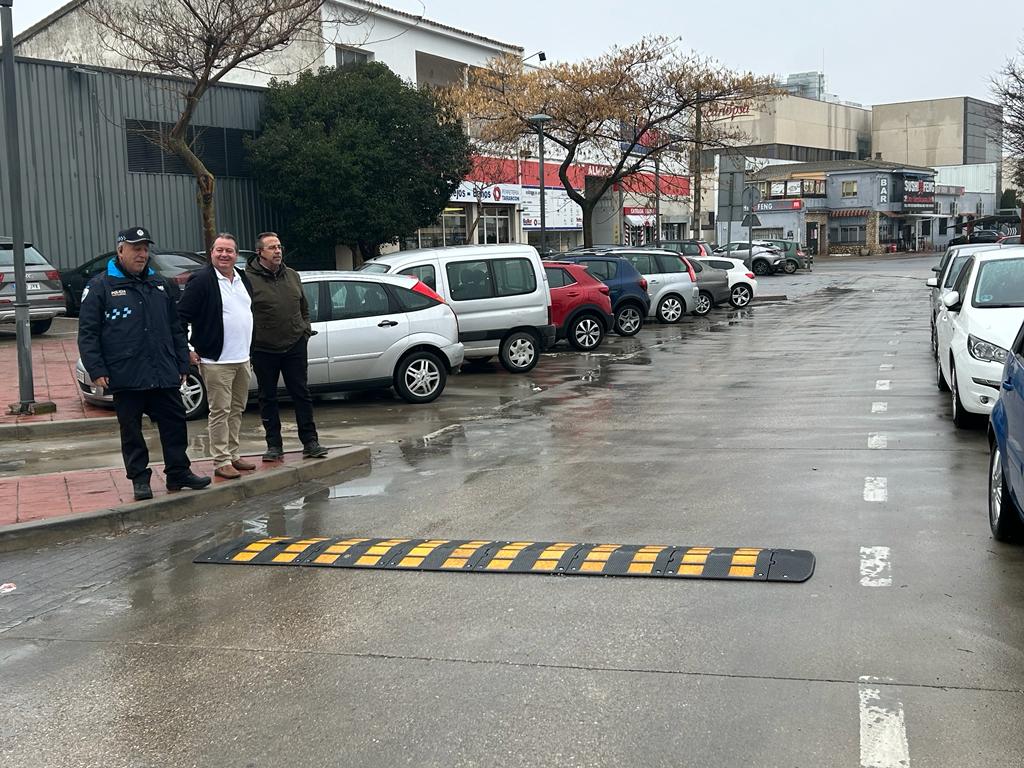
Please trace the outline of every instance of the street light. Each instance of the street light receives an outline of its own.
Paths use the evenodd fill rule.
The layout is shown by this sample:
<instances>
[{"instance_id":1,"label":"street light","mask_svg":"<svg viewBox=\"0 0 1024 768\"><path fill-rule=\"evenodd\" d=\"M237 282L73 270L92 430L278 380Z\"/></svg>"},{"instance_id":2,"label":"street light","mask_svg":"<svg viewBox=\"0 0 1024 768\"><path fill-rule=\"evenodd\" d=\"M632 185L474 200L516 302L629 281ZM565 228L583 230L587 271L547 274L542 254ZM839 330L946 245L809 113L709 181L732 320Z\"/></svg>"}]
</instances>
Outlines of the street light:
<instances>
[{"instance_id":1,"label":"street light","mask_svg":"<svg viewBox=\"0 0 1024 768\"><path fill-rule=\"evenodd\" d=\"M546 61L546 53L542 50L521 59L521 63L525 63L529 59L534 57L535 55L538 59L542 63Z\"/></svg>"},{"instance_id":2,"label":"street light","mask_svg":"<svg viewBox=\"0 0 1024 768\"><path fill-rule=\"evenodd\" d=\"M551 121L552 117L543 113L539 113L527 118L527 122L535 126L537 130L539 143L539 171L540 213L540 250L543 257L546 242L546 221L545 198L545 169L544 146L544 125Z\"/></svg>"}]
</instances>

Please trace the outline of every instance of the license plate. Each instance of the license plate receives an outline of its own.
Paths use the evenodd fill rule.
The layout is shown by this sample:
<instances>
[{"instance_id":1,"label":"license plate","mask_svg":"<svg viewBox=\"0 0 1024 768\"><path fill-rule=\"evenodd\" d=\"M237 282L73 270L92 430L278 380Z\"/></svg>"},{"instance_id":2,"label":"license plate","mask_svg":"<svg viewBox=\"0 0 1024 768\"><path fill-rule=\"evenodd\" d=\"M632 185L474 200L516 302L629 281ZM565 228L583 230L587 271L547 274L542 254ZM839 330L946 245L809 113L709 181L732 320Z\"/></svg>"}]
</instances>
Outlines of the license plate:
<instances>
[{"instance_id":1,"label":"license plate","mask_svg":"<svg viewBox=\"0 0 1024 768\"><path fill-rule=\"evenodd\" d=\"M41 291L41 284L37 282L28 282L27 285L27 291Z\"/></svg>"},{"instance_id":2,"label":"license plate","mask_svg":"<svg viewBox=\"0 0 1024 768\"><path fill-rule=\"evenodd\" d=\"M76 369L76 376L79 382L83 384L87 383L86 382L86 378L84 372L78 371Z\"/></svg>"}]
</instances>

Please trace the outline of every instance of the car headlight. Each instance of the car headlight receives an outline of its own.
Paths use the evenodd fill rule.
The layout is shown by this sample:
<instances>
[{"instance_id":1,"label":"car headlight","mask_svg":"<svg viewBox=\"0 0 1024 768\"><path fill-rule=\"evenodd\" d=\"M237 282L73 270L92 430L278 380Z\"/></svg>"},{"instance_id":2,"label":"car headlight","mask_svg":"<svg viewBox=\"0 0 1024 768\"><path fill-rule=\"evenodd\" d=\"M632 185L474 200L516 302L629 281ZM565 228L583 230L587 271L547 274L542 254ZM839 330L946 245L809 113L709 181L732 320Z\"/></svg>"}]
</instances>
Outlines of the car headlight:
<instances>
[{"instance_id":1,"label":"car headlight","mask_svg":"<svg viewBox=\"0 0 1024 768\"><path fill-rule=\"evenodd\" d=\"M972 357L982 361L991 362L995 362L1001 364L1005 363L1008 354L1008 350L969 334L968 339L968 350Z\"/></svg>"}]
</instances>

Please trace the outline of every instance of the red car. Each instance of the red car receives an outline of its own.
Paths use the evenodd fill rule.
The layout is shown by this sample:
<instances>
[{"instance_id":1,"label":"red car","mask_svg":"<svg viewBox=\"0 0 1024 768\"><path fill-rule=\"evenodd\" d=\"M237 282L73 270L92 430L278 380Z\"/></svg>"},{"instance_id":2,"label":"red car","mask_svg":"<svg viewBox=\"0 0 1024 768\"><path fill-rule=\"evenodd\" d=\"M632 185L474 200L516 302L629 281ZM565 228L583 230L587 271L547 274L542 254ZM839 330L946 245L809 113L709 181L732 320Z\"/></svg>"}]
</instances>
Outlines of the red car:
<instances>
[{"instance_id":1,"label":"red car","mask_svg":"<svg viewBox=\"0 0 1024 768\"><path fill-rule=\"evenodd\" d=\"M606 334L614 325L609 287L593 277L583 265L559 262L545 262L544 266L551 294L551 323L556 326L556 340L566 339L576 350L591 351L598 347Z\"/></svg>"}]
</instances>

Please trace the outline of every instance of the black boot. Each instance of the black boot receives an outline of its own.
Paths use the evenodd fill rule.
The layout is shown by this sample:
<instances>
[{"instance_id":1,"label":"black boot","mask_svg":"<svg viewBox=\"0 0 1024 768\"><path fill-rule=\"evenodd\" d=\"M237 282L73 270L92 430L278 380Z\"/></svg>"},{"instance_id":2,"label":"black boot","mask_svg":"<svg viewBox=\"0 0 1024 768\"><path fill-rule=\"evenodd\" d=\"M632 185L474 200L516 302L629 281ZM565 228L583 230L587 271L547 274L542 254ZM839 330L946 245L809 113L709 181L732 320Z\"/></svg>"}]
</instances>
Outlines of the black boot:
<instances>
[{"instance_id":1,"label":"black boot","mask_svg":"<svg viewBox=\"0 0 1024 768\"><path fill-rule=\"evenodd\" d=\"M167 484L168 491L178 491L184 488L195 490L203 489L210 485L212 479L209 477L202 477L190 472L188 474L180 478L172 480L168 477Z\"/></svg>"},{"instance_id":2,"label":"black boot","mask_svg":"<svg viewBox=\"0 0 1024 768\"><path fill-rule=\"evenodd\" d=\"M149 477L137 477L132 480L133 485L134 499L137 501L152 499L153 495L150 483Z\"/></svg>"}]
</instances>

